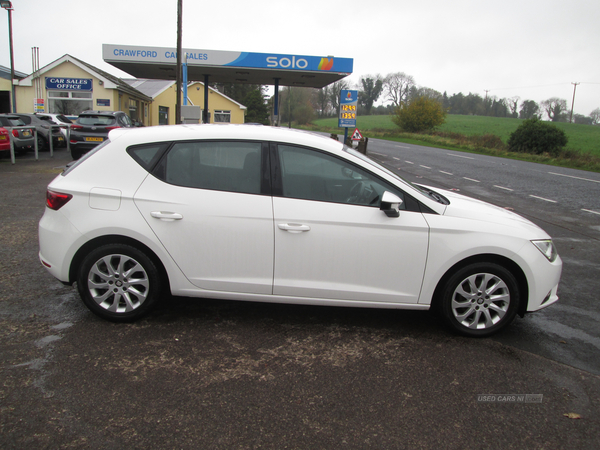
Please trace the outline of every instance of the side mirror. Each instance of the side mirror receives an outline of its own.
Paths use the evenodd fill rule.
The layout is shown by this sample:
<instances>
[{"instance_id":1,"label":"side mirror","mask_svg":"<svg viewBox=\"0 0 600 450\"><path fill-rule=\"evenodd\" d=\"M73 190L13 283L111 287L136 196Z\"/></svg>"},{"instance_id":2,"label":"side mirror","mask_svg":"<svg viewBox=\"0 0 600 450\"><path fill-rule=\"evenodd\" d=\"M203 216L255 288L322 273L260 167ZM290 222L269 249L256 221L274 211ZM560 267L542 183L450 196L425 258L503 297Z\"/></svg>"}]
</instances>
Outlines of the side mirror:
<instances>
[{"instance_id":1,"label":"side mirror","mask_svg":"<svg viewBox=\"0 0 600 450\"><path fill-rule=\"evenodd\" d=\"M399 217L400 213L400 207L403 202L398 196L388 191L385 191L382 196L382 199L380 205L380 209L389 217Z\"/></svg>"}]
</instances>

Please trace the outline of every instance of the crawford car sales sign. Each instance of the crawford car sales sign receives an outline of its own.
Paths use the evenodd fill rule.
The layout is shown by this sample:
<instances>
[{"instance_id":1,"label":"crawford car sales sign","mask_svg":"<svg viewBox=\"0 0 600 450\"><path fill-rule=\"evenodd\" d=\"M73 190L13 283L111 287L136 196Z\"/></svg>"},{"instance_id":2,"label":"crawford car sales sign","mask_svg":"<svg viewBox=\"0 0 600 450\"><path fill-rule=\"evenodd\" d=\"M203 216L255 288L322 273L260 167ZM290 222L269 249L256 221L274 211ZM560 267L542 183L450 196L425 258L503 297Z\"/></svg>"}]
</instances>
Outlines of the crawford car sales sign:
<instances>
[{"instance_id":1,"label":"crawford car sales sign","mask_svg":"<svg viewBox=\"0 0 600 450\"><path fill-rule=\"evenodd\" d=\"M45 77L46 87L47 90L56 90L87 91L93 91L93 86L92 79L67 78Z\"/></svg>"}]
</instances>

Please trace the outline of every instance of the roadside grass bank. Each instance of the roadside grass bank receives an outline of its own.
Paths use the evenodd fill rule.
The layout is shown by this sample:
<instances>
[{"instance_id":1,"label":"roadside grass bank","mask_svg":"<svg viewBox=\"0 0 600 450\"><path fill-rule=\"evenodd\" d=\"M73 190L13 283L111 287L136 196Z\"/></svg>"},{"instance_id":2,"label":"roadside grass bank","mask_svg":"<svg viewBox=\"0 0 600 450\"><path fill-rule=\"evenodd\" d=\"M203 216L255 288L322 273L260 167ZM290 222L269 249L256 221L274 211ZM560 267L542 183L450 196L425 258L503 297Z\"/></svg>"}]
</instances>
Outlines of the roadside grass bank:
<instances>
[{"instance_id":1,"label":"roadside grass bank","mask_svg":"<svg viewBox=\"0 0 600 450\"><path fill-rule=\"evenodd\" d=\"M401 132L391 120L391 116L363 116L357 118L357 127L364 136L400 142L483 154L596 172L600 172L600 126L595 126L565 123L554 123L567 134L569 140L567 146L559 155L553 156L548 154L536 155L508 151L507 142L511 134L523 121L518 119L472 116L448 115L446 123L430 133L421 134ZM312 125L299 128L343 135L344 130L338 127L338 118L316 119Z\"/></svg>"}]
</instances>

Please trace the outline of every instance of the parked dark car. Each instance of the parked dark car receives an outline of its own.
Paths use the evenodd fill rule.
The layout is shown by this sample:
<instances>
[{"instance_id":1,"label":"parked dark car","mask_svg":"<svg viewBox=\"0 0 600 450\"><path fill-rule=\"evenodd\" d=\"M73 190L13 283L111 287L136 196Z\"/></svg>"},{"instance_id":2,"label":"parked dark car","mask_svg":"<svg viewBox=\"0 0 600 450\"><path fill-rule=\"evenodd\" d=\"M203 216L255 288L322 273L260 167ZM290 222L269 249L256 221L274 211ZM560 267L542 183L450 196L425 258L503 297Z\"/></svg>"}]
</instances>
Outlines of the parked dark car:
<instances>
[{"instance_id":1,"label":"parked dark car","mask_svg":"<svg viewBox=\"0 0 600 450\"><path fill-rule=\"evenodd\" d=\"M49 138L51 130L50 126L55 124L50 117L44 116L39 116L35 114L21 113L15 113L15 115L21 118L26 125L34 126L37 130L38 150L40 151L49 150ZM52 129L52 138L53 148L64 147L66 146L66 141L59 128Z\"/></svg>"},{"instance_id":2,"label":"parked dark car","mask_svg":"<svg viewBox=\"0 0 600 450\"><path fill-rule=\"evenodd\" d=\"M108 139L108 132L117 128L131 128L135 126L127 114L121 111L85 111L78 116L74 125L71 126L70 144L72 157L76 160L93 148Z\"/></svg>"},{"instance_id":3,"label":"parked dark car","mask_svg":"<svg viewBox=\"0 0 600 450\"><path fill-rule=\"evenodd\" d=\"M21 118L13 114L0 114L0 125L9 131L13 137L14 148L16 153L23 153L35 147L34 133L31 128L14 128L17 127L21 127L26 125Z\"/></svg>"}]
</instances>

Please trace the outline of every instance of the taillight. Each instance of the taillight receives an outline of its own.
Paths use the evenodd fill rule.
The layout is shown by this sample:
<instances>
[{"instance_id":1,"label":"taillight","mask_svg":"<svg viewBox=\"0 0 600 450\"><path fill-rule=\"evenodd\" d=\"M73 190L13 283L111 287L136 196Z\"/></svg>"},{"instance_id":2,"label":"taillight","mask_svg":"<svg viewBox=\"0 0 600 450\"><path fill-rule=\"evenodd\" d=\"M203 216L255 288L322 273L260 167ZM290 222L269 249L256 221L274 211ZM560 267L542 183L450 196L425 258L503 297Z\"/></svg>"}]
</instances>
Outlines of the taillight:
<instances>
[{"instance_id":1,"label":"taillight","mask_svg":"<svg viewBox=\"0 0 600 450\"><path fill-rule=\"evenodd\" d=\"M12 132L13 136L17 138L19 137L18 134L18 130L13 129Z\"/></svg>"},{"instance_id":2,"label":"taillight","mask_svg":"<svg viewBox=\"0 0 600 450\"><path fill-rule=\"evenodd\" d=\"M57 211L69 201L73 196L70 194L66 194L54 192L50 190L47 190L47 199L46 203L48 208Z\"/></svg>"},{"instance_id":3,"label":"taillight","mask_svg":"<svg viewBox=\"0 0 600 450\"><path fill-rule=\"evenodd\" d=\"M84 126L74 124L69 128L74 129L82 129L83 127Z\"/></svg>"}]
</instances>

